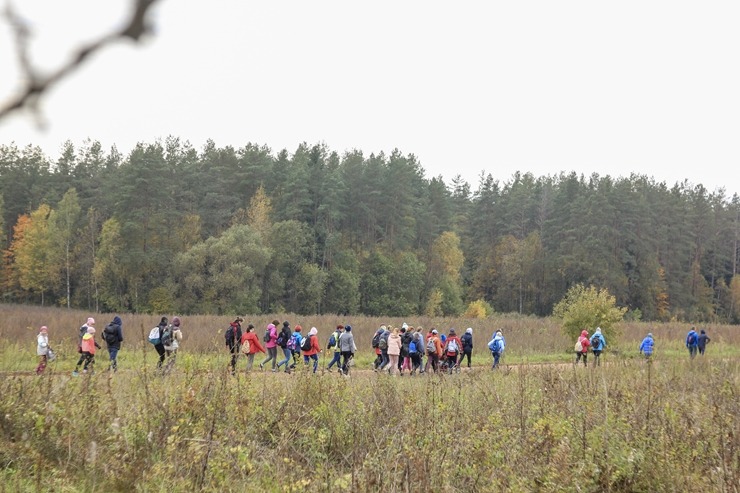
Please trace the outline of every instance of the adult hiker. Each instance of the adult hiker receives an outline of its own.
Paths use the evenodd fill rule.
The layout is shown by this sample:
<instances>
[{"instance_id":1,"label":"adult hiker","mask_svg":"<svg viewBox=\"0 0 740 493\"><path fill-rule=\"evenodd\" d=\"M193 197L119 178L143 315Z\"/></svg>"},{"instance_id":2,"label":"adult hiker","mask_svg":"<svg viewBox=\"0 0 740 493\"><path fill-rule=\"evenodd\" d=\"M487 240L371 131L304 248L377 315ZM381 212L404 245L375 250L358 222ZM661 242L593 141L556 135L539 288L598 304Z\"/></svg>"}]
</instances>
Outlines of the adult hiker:
<instances>
[{"instance_id":1,"label":"adult hiker","mask_svg":"<svg viewBox=\"0 0 740 493\"><path fill-rule=\"evenodd\" d=\"M702 329L698 338L698 350L700 355L704 355L705 350L707 345L711 340L706 333L707 332L703 329Z\"/></svg>"},{"instance_id":2,"label":"adult hiker","mask_svg":"<svg viewBox=\"0 0 740 493\"><path fill-rule=\"evenodd\" d=\"M345 329L344 325L338 324L334 332L330 336L327 345L327 351L333 351L333 357L327 366L327 371L332 372L332 367L335 363L339 369L340 367L340 362L342 354L339 344L339 340L341 336Z\"/></svg>"},{"instance_id":3,"label":"adult hiker","mask_svg":"<svg viewBox=\"0 0 740 493\"><path fill-rule=\"evenodd\" d=\"M493 362L492 369L496 370L499 366L500 359L502 355L505 348L505 342L501 331L496 331L493 336L492 340L488 342L488 347L491 352L493 358Z\"/></svg>"},{"instance_id":4,"label":"adult hiker","mask_svg":"<svg viewBox=\"0 0 740 493\"><path fill-rule=\"evenodd\" d=\"M272 363L272 371L277 372L277 344L278 332L275 324L269 323L267 327L263 340L265 341L265 347L267 351L267 358L260 363L260 370L264 370L264 365L271 361ZM284 320L283 326L289 328L289 322Z\"/></svg>"},{"instance_id":5,"label":"adult hiker","mask_svg":"<svg viewBox=\"0 0 740 493\"><path fill-rule=\"evenodd\" d=\"M163 316L160 321L159 325L154 329L158 329L158 339L154 346L154 347L157 352L159 357L157 365L157 369L161 369L162 365L163 365L166 353L165 347L165 343L168 343L171 339L171 329L168 329L169 322L167 317ZM169 335L165 334L166 331Z\"/></svg>"},{"instance_id":6,"label":"adult hiker","mask_svg":"<svg viewBox=\"0 0 740 493\"><path fill-rule=\"evenodd\" d=\"M288 324L288 326L283 325L277 339L277 345L283 353L284 359L283 359L277 363L277 369L279 370L281 366L285 365L285 371L288 372L289 370L289 365L292 354L292 348L290 342L293 335Z\"/></svg>"},{"instance_id":7,"label":"adult hiker","mask_svg":"<svg viewBox=\"0 0 740 493\"><path fill-rule=\"evenodd\" d=\"M458 365L462 366L463 361L467 356L467 367L470 368L471 366L471 359L473 347L473 329L469 327L466 331L461 338L462 348Z\"/></svg>"},{"instance_id":8,"label":"adult hiker","mask_svg":"<svg viewBox=\"0 0 740 493\"><path fill-rule=\"evenodd\" d=\"M432 328L426 339L425 348L428 358L425 369L425 371L428 371L430 366L435 373L437 373L439 361L443 352L443 348L437 329Z\"/></svg>"},{"instance_id":9,"label":"adult hiker","mask_svg":"<svg viewBox=\"0 0 740 493\"><path fill-rule=\"evenodd\" d=\"M696 331L693 325L687 334L685 342L686 348L688 349L691 360L697 355L698 351L698 344L699 336Z\"/></svg>"},{"instance_id":10,"label":"adult hiker","mask_svg":"<svg viewBox=\"0 0 740 493\"><path fill-rule=\"evenodd\" d=\"M390 362L389 363L389 372L392 376L396 370L398 370L399 357L401 353L402 346L402 342L399 328L394 327L388 339L388 348L387 350Z\"/></svg>"},{"instance_id":11,"label":"adult hiker","mask_svg":"<svg viewBox=\"0 0 740 493\"><path fill-rule=\"evenodd\" d=\"M108 370L117 371L117 356L123 342L122 327L122 319L117 315L103 328L103 339L106 343L109 356L109 365Z\"/></svg>"},{"instance_id":12,"label":"adult hiker","mask_svg":"<svg viewBox=\"0 0 740 493\"><path fill-rule=\"evenodd\" d=\"M243 322L243 317L237 317L234 321L230 323L224 335L225 339L225 343L231 354L230 366L232 375L235 375L237 361L239 354L242 336L241 322Z\"/></svg>"},{"instance_id":13,"label":"adult hiker","mask_svg":"<svg viewBox=\"0 0 740 493\"><path fill-rule=\"evenodd\" d=\"M357 348L354 339L351 325L348 324L344 326L344 330L340 335L338 341L338 346L340 350L342 358L342 365L340 370L342 374L349 375L350 363Z\"/></svg>"},{"instance_id":14,"label":"adult hiker","mask_svg":"<svg viewBox=\"0 0 740 493\"><path fill-rule=\"evenodd\" d=\"M256 353L265 353L265 349L262 345L254 330L255 329L254 325L250 323L247 326L241 338L242 349L246 352L245 346L248 345L246 370L251 371Z\"/></svg>"},{"instance_id":15,"label":"adult hiker","mask_svg":"<svg viewBox=\"0 0 740 493\"><path fill-rule=\"evenodd\" d=\"M584 329L579 336L574 348L576 355L575 364L577 365L582 358L584 366L587 366L587 359L588 349L590 346L588 335L588 331Z\"/></svg>"},{"instance_id":16,"label":"adult hiker","mask_svg":"<svg viewBox=\"0 0 740 493\"><path fill-rule=\"evenodd\" d=\"M590 339L590 343L594 357L594 366L600 366L600 357L602 353L606 347L606 341L602 333L602 329L598 326Z\"/></svg>"},{"instance_id":17,"label":"adult hiker","mask_svg":"<svg viewBox=\"0 0 740 493\"><path fill-rule=\"evenodd\" d=\"M171 323L168 327L170 334L169 338L165 338L164 345L167 361L165 367L165 371L170 371L175 364L179 347L183 337L182 332L181 320L178 316L174 316Z\"/></svg>"},{"instance_id":18,"label":"adult hiker","mask_svg":"<svg viewBox=\"0 0 740 493\"><path fill-rule=\"evenodd\" d=\"M647 361L650 361L654 351L654 341L652 333L648 333L646 337L642 341L639 348L640 353L644 355Z\"/></svg>"}]
</instances>

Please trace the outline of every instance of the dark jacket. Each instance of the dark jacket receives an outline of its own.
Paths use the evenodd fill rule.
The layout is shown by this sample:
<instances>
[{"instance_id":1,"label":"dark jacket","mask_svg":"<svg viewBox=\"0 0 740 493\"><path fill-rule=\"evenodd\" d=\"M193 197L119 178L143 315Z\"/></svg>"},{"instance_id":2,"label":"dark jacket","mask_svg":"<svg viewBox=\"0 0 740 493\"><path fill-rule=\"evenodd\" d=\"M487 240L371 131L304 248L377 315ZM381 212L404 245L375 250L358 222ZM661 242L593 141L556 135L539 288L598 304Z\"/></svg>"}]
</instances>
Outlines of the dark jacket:
<instances>
[{"instance_id":1,"label":"dark jacket","mask_svg":"<svg viewBox=\"0 0 740 493\"><path fill-rule=\"evenodd\" d=\"M466 332L461 338L463 352L468 353L472 352L473 346L473 339L472 334Z\"/></svg>"},{"instance_id":2,"label":"dark jacket","mask_svg":"<svg viewBox=\"0 0 740 493\"><path fill-rule=\"evenodd\" d=\"M283 325L281 329L280 334L278 337L279 341L281 339L282 344L277 344L282 348L286 348L288 342L292 336L292 332L289 326Z\"/></svg>"},{"instance_id":3,"label":"dark jacket","mask_svg":"<svg viewBox=\"0 0 740 493\"><path fill-rule=\"evenodd\" d=\"M705 334L707 333L703 333L699 335L698 340L698 346L701 350L705 349L707 343L711 341L711 339Z\"/></svg>"},{"instance_id":4,"label":"dark jacket","mask_svg":"<svg viewBox=\"0 0 740 493\"><path fill-rule=\"evenodd\" d=\"M123 340L121 322L119 317L116 317L113 321L106 326L103 331L103 339L106 343L109 349L120 349L121 344ZM109 334L114 335L109 341ZM161 334L161 327L160 329L160 336Z\"/></svg>"},{"instance_id":5,"label":"dark jacket","mask_svg":"<svg viewBox=\"0 0 740 493\"><path fill-rule=\"evenodd\" d=\"M242 331L240 323L236 322L231 322L229 327L225 333L225 341L231 352L238 352L241 344L242 335Z\"/></svg>"}]
</instances>

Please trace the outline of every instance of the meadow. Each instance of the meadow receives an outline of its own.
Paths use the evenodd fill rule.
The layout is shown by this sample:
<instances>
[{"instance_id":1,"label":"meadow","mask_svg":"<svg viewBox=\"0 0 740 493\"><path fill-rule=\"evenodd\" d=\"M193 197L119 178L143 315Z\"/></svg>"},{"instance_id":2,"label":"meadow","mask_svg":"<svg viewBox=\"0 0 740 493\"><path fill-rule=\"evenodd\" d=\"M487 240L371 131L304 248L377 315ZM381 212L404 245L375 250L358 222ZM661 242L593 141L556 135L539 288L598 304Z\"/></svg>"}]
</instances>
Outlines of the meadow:
<instances>
[{"instance_id":1,"label":"meadow","mask_svg":"<svg viewBox=\"0 0 740 493\"><path fill-rule=\"evenodd\" d=\"M75 333L90 314L60 309L4 305L0 313L0 491L292 491L363 492L632 491L740 492L740 343L736 326L707 326L712 342L705 356L690 361L681 346L688 324L622 324L620 340L611 342L603 367L570 366L571 344L553 320L501 316L485 320L405 320L409 324L442 329L473 327L475 337L474 368L461 374L395 378L365 370L372 358L369 341L379 323L401 324L404 320L361 318L266 316L250 320L260 329L274 318L317 327L325 338L336 323L352 323L360 348L358 364L349 378L299 371L291 375L240 371L235 377L228 374L222 334L231 317L183 317L185 340L175 370L165 376L156 372L154 352L144 338L159 316L123 315L125 341L118 374L104 371L106 356L102 350L95 374L72 378L69 373L76 362ZM34 377L36 329L48 324L51 343L61 354L42 377ZM494 328L504 328L508 346L505 363L499 371L491 371L485 344ZM637 343L649 330L656 336L656 359L648 365L637 354ZM97 314L98 328L113 316Z\"/></svg>"}]
</instances>

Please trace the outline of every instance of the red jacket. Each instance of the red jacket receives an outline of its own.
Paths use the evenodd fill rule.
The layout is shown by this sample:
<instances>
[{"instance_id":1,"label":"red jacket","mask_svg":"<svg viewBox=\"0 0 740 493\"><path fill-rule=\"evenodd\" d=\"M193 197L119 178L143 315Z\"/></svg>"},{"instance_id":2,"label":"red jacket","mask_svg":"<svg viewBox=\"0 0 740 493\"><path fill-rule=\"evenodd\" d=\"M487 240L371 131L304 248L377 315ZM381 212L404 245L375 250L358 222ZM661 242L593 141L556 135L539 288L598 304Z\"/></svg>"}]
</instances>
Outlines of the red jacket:
<instances>
[{"instance_id":1,"label":"red jacket","mask_svg":"<svg viewBox=\"0 0 740 493\"><path fill-rule=\"evenodd\" d=\"M305 356L309 356L317 354L320 352L319 340L317 335L311 335L313 336L309 336L311 340L311 349L303 352L304 357Z\"/></svg>"},{"instance_id":2,"label":"red jacket","mask_svg":"<svg viewBox=\"0 0 740 493\"><path fill-rule=\"evenodd\" d=\"M582 334L579 338L580 343L581 341L582 348L581 352L584 353L584 354L588 352L588 348L590 347L590 342L587 336L585 336Z\"/></svg>"},{"instance_id":3,"label":"red jacket","mask_svg":"<svg viewBox=\"0 0 740 493\"><path fill-rule=\"evenodd\" d=\"M455 335L456 336L450 336L446 339L445 343L445 347L444 349L445 353L451 356L452 355L462 352L462 343L460 339ZM457 347L457 351L455 352L451 352L448 350L449 348L450 341L454 341L452 340L456 341Z\"/></svg>"},{"instance_id":4,"label":"red jacket","mask_svg":"<svg viewBox=\"0 0 740 493\"><path fill-rule=\"evenodd\" d=\"M248 332L243 334L241 340L241 344L243 345L245 341L249 341L250 347L249 354L254 354L258 352L265 353L265 349L260 343L259 339L254 332Z\"/></svg>"}]
</instances>

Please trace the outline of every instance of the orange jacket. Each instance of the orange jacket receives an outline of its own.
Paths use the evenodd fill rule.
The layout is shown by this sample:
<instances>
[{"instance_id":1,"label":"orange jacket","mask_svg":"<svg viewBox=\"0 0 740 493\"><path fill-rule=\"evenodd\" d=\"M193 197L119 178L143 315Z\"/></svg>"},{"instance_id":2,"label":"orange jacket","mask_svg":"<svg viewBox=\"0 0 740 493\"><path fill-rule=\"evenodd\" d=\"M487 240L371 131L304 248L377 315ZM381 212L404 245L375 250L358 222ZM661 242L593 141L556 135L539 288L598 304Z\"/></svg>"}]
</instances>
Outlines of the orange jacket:
<instances>
[{"instance_id":1,"label":"orange jacket","mask_svg":"<svg viewBox=\"0 0 740 493\"><path fill-rule=\"evenodd\" d=\"M265 353L265 349L260 343L259 339L254 332L247 332L243 334L240 342L243 345L245 341L249 341L250 348L249 350L249 354L255 354L258 352Z\"/></svg>"},{"instance_id":2,"label":"orange jacket","mask_svg":"<svg viewBox=\"0 0 740 493\"><path fill-rule=\"evenodd\" d=\"M82 337L81 348L83 352L87 352L94 355L96 351L96 346L100 346L95 342L93 334L86 334Z\"/></svg>"},{"instance_id":3,"label":"orange jacket","mask_svg":"<svg viewBox=\"0 0 740 493\"><path fill-rule=\"evenodd\" d=\"M309 356L314 355L320 353L320 347L318 337L317 335L308 336L311 338L311 349L303 352L304 357L305 356Z\"/></svg>"}]
</instances>

